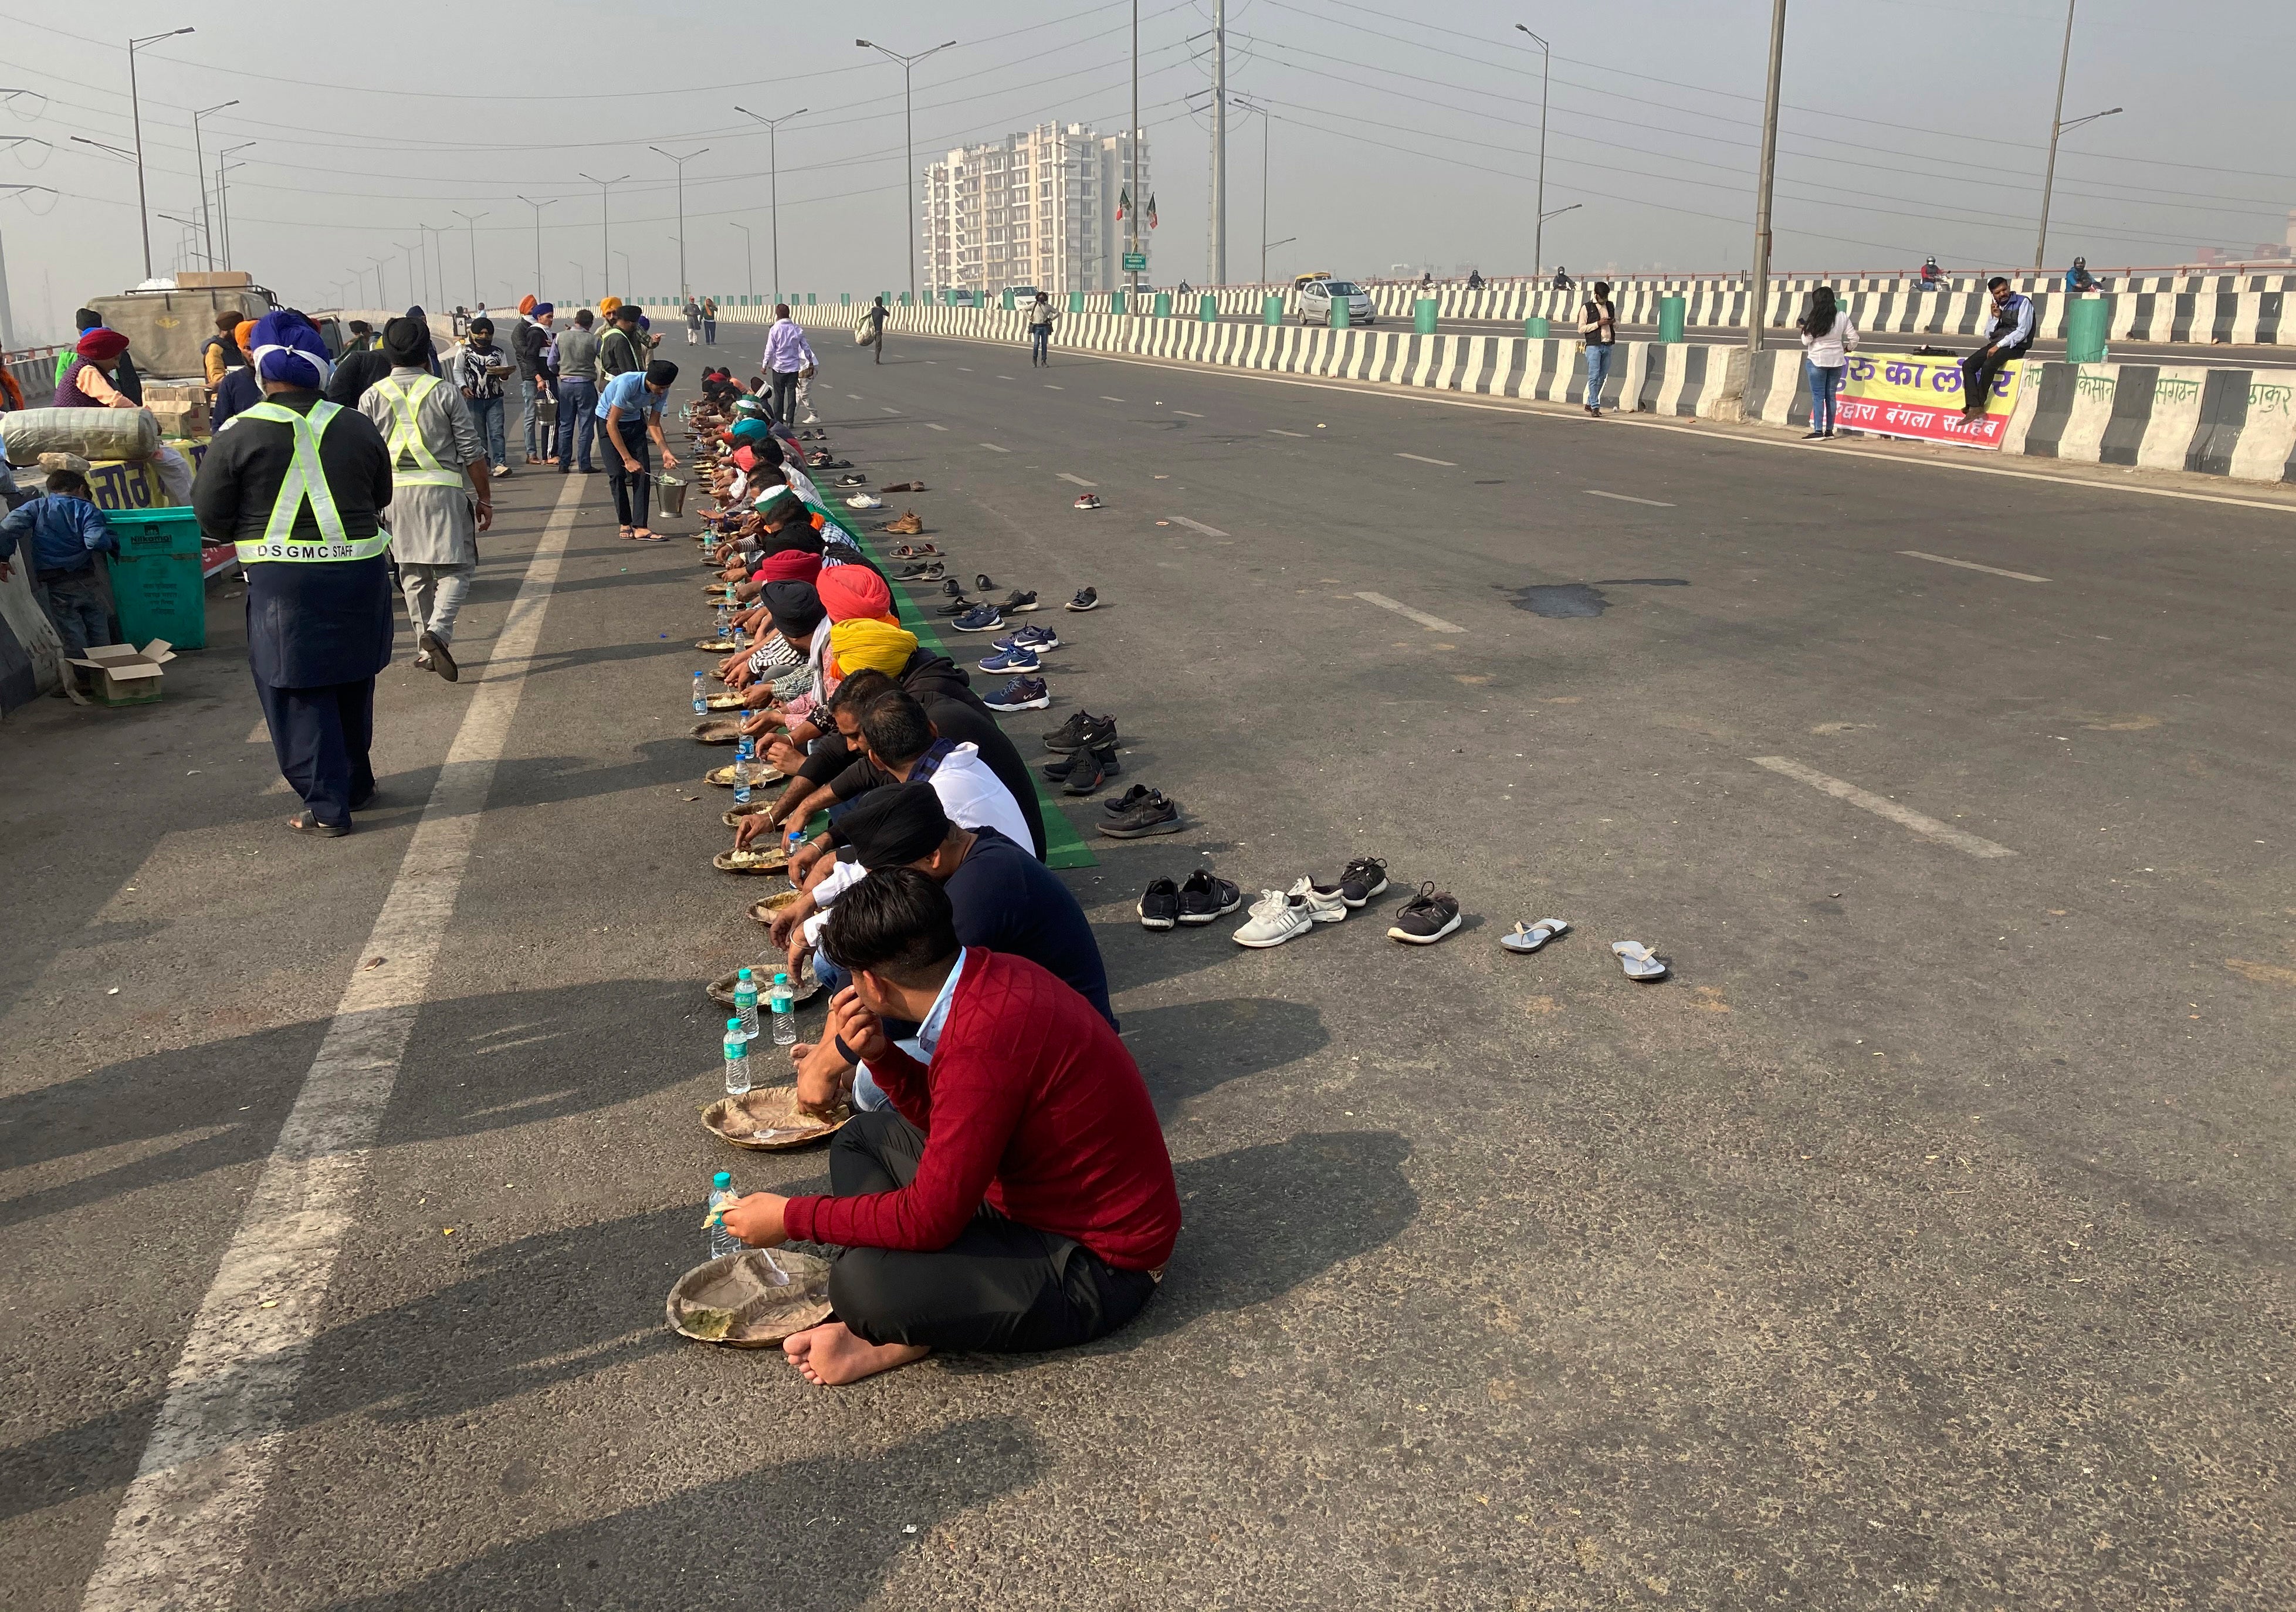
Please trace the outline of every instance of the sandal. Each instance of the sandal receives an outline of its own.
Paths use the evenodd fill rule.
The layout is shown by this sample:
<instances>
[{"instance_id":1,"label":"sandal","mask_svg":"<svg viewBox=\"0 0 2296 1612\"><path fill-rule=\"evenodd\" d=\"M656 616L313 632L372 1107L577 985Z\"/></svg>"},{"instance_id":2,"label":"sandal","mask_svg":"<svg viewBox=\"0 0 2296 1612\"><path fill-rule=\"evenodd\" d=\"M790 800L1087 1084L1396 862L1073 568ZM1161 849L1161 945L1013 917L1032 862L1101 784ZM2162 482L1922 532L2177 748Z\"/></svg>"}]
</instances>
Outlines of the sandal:
<instances>
[{"instance_id":1,"label":"sandal","mask_svg":"<svg viewBox=\"0 0 2296 1612\"><path fill-rule=\"evenodd\" d=\"M1500 937L1500 945L1512 951L1526 953L1533 953L1570 929L1568 921L1546 918L1529 926L1518 921L1510 933Z\"/></svg>"},{"instance_id":2,"label":"sandal","mask_svg":"<svg viewBox=\"0 0 2296 1612\"><path fill-rule=\"evenodd\" d=\"M636 529L632 527L625 525L619 528L618 536L620 539L630 540L636 538Z\"/></svg>"},{"instance_id":3,"label":"sandal","mask_svg":"<svg viewBox=\"0 0 2296 1612\"><path fill-rule=\"evenodd\" d=\"M1655 981L1665 977L1669 970L1668 964L1654 954L1648 946L1637 941L1612 942L1611 949L1618 957L1628 978L1641 982Z\"/></svg>"},{"instance_id":4,"label":"sandal","mask_svg":"<svg viewBox=\"0 0 2296 1612\"><path fill-rule=\"evenodd\" d=\"M903 544L896 545L892 551L894 557L905 560L935 556L940 556L943 552L931 541L916 544Z\"/></svg>"}]
</instances>

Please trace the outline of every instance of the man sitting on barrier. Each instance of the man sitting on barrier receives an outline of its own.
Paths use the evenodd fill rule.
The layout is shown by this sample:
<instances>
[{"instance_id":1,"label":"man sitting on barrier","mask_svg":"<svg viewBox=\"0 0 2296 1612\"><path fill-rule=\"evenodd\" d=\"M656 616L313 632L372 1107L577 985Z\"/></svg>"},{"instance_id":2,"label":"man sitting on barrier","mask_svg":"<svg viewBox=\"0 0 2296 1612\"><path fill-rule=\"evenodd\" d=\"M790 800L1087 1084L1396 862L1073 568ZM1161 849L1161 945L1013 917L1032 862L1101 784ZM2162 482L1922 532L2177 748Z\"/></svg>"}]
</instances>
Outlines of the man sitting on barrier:
<instances>
[{"instance_id":1,"label":"man sitting on barrier","mask_svg":"<svg viewBox=\"0 0 2296 1612\"><path fill-rule=\"evenodd\" d=\"M2012 292L2008 279L1997 274L1987 282L1996 312L1983 348L1962 360L1959 366L1963 378L1964 419L1974 420L1986 414L1991 388L2004 365L2029 351L2034 339L2035 308L2030 297Z\"/></svg>"}]
</instances>

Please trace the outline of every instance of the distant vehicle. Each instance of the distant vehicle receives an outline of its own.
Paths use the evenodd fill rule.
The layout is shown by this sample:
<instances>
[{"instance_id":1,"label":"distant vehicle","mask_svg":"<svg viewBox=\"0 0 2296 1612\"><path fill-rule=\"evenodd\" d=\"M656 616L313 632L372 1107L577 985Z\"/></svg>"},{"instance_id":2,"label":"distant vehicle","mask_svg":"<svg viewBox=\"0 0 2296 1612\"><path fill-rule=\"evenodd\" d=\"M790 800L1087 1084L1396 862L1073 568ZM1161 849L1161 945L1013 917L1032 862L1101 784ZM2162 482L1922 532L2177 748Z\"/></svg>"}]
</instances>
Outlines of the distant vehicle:
<instances>
[{"instance_id":1,"label":"distant vehicle","mask_svg":"<svg viewBox=\"0 0 2296 1612\"><path fill-rule=\"evenodd\" d=\"M949 306L970 307L980 306L980 300L970 288L951 288L949 294Z\"/></svg>"},{"instance_id":2,"label":"distant vehicle","mask_svg":"<svg viewBox=\"0 0 2296 1612\"><path fill-rule=\"evenodd\" d=\"M1300 323L1330 323L1334 299L1344 300L1350 325L1373 325L1375 311L1372 297L1350 282L1319 277L1299 287Z\"/></svg>"},{"instance_id":3,"label":"distant vehicle","mask_svg":"<svg viewBox=\"0 0 2296 1612\"><path fill-rule=\"evenodd\" d=\"M1332 276L1330 271L1316 270L1304 273L1295 275L1294 283L1295 290L1303 288L1312 282L1331 280Z\"/></svg>"},{"instance_id":4,"label":"distant vehicle","mask_svg":"<svg viewBox=\"0 0 2296 1612\"><path fill-rule=\"evenodd\" d=\"M1009 288L1009 292L1016 304L1026 303L1032 303L1039 292L1039 288L1033 285L1021 285Z\"/></svg>"}]
</instances>

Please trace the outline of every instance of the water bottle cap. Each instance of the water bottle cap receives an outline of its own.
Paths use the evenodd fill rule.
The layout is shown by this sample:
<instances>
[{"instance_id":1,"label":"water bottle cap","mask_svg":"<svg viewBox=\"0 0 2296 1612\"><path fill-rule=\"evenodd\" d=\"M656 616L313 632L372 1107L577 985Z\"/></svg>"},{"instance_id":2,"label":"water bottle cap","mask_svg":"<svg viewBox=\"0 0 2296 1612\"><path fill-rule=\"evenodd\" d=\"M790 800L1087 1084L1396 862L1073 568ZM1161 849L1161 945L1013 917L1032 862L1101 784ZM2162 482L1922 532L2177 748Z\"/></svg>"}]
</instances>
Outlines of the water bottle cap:
<instances>
[{"instance_id":1,"label":"water bottle cap","mask_svg":"<svg viewBox=\"0 0 2296 1612\"><path fill-rule=\"evenodd\" d=\"M752 979L752 972L750 968L744 967L738 970L737 979L746 981Z\"/></svg>"},{"instance_id":2,"label":"water bottle cap","mask_svg":"<svg viewBox=\"0 0 2296 1612\"><path fill-rule=\"evenodd\" d=\"M789 978L786 972L777 971L775 977L775 984L779 985L784 985L789 983Z\"/></svg>"},{"instance_id":3,"label":"water bottle cap","mask_svg":"<svg viewBox=\"0 0 2296 1612\"><path fill-rule=\"evenodd\" d=\"M741 1020L737 1018L728 1018L726 1027L730 1032L739 1032L741 1028Z\"/></svg>"},{"instance_id":4,"label":"water bottle cap","mask_svg":"<svg viewBox=\"0 0 2296 1612\"><path fill-rule=\"evenodd\" d=\"M730 1185L732 1178L729 1171L722 1171L716 1172L713 1177L713 1186L721 1190Z\"/></svg>"}]
</instances>

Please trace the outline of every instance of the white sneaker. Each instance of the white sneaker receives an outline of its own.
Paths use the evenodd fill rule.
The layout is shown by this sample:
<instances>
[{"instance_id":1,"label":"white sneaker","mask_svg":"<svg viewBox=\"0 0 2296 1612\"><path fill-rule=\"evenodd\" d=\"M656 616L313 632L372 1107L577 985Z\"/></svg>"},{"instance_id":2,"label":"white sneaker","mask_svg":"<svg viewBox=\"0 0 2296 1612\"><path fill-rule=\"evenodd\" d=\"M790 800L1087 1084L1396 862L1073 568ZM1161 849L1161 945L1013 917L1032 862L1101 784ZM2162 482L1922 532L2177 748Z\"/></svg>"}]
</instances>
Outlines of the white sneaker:
<instances>
[{"instance_id":1,"label":"white sneaker","mask_svg":"<svg viewBox=\"0 0 2296 1612\"><path fill-rule=\"evenodd\" d=\"M1290 899L1301 904L1313 921L1332 923L1342 921L1348 916L1349 909L1336 888L1328 892L1320 892L1315 888L1309 876L1303 875L1289 891Z\"/></svg>"},{"instance_id":2,"label":"white sneaker","mask_svg":"<svg viewBox=\"0 0 2296 1612\"><path fill-rule=\"evenodd\" d=\"M1267 888L1250 909L1249 920L1233 935L1236 944L1249 947L1264 948L1276 946L1312 928L1313 921L1305 903L1283 891Z\"/></svg>"}]
</instances>

